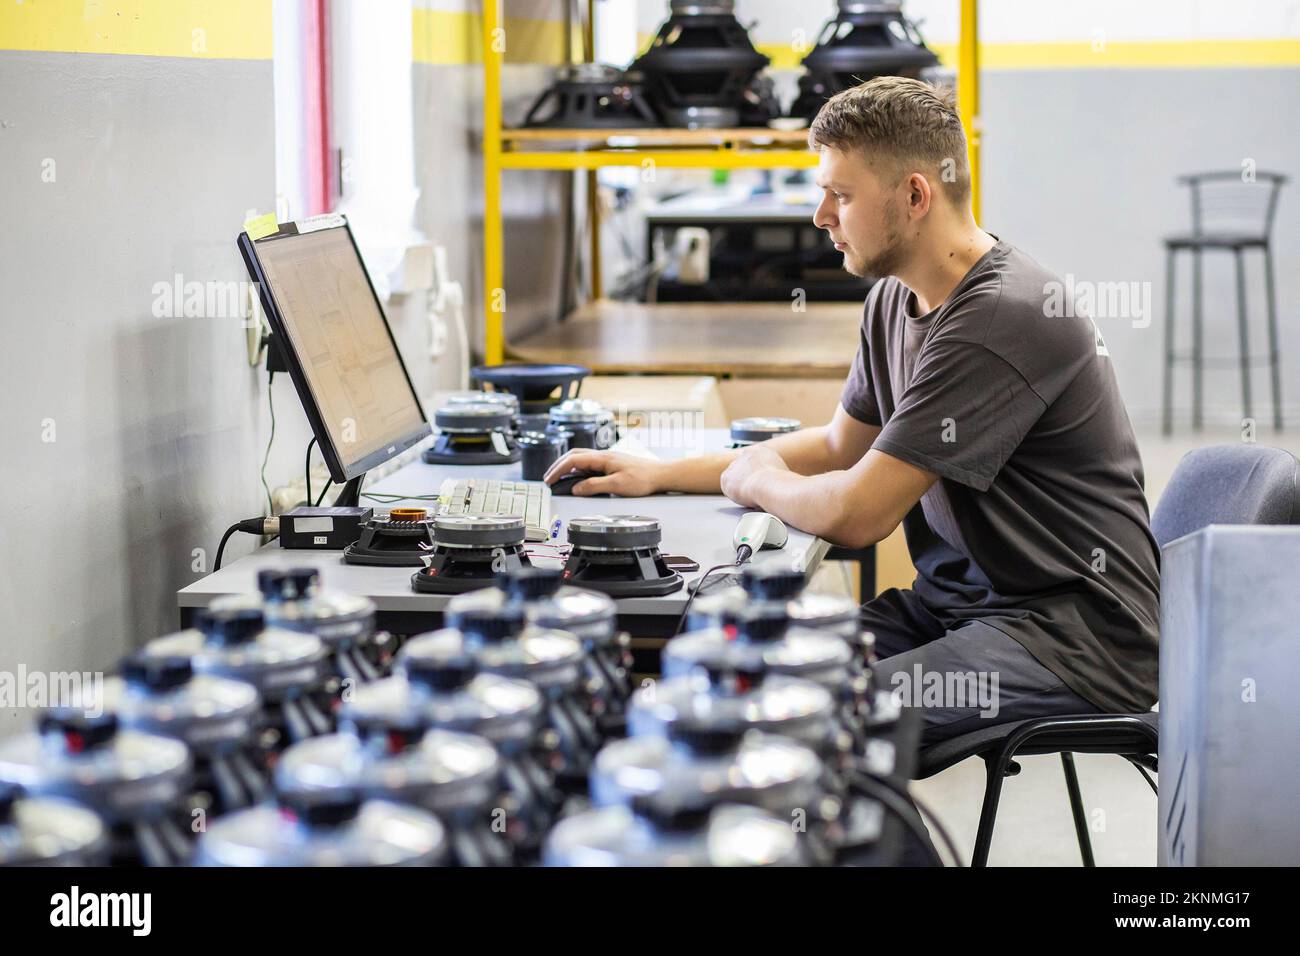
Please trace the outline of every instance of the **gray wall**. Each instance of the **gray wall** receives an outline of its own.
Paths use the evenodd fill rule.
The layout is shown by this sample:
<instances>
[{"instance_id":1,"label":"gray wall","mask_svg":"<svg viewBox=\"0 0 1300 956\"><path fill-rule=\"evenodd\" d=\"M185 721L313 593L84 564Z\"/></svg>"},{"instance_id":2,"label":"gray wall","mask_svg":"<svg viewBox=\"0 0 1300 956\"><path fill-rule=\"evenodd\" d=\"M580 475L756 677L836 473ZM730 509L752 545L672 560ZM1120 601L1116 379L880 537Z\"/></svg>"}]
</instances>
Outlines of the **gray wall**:
<instances>
[{"instance_id":1,"label":"gray wall","mask_svg":"<svg viewBox=\"0 0 1300 956\"><path fill-rule=\"evenodd\" d=\"M239 317L154 317L154 285L180 274L185 282L227 282L247 279L234 243L247 209L273 209L275 185L271 62L134 56L0 52L0 204L7 228L0 232L0 307L7 346L0 353L7 411L0 418L0 444L6 451L0 487L6 506L0 566L0 600L8 611L0 639L0 671L106 669L129 649L176 626L175 591L209 570L221 532L237 519L262 514L266 503L258 475L270 430L265 370L249 368ZM428 337L422 293L390 301L389 317L421 395L452 384L454 347L438 365L426 358ZM273 389L278 428L266 476L272 489L299 476L310 432L288 377L278 376ZM466 209L451 208L435 230L456 254L466 255ZM29 712L0 712L0 736L26 724ZM256 540L240 534L228 547L227 559L252 549ZM42 182L47 159L54 160L54 182ZM447 162L465 164L468 150L460 147ZM467 188L442 191L464 199Z\"/></svg>"},{"instance_id":2,"label":"gray wall","mask_svg":"<svg viewBox=\"0 0 1300 956\"><path fill-rule=\"evenodd\" d=\"M0 566L0 600L9 611L0 638L0 672L108 669L129 649L176 626L175 591L209 570L221 532L235 520L264 513L265 500L258 474L270 432L265 371L247 365L244 332L239 317L154 317L155 282L242 282L247 276L234 244L247 209L271 210L276 190L271 62L0 51L0 203L6 227L0 234L0 305L7 345L0 356L7 408L0 420L0 447L7 449L0 486L6 508ZM481 71L478 67L414 66L419 228L448 249L451 274L466 286L470 329L481 327ZM561 176L533 172L507 177L508 281L512 327L553 317L558 289ZM453 386L456 342L438 362L429 359L424 294L390 300L389 317L420 394ZM290 381L279 375L273 387L277 425L266 477L272 489L300 476L310 432ZM549 73L513 66L507 70L507 101L522 110ZM29 711L0 711L0 737L27 724ZM251 549L256 540L240 534L228 545L227 560ZM42 182L49 158L54 161L54 182Z\"/></svg>"},{"instance_id":3,"label":"gray wall","mask_svg":"<svg viewBox=\"0 0 1300 956\"><path fill-rule=\"evenodd\" d=\"M1121 319L1099 321L1133 417L1141 423L1159 419L1165 298L1162 235L1190 228L1187 188L1174 185L1177 174L1210 169L1240 170L1243 159L1254 159L1259 170L1277 170L1293 178L1282 194L1275 225L1274 251L1283 362L1283 398L1293 426L1300 424L1300 193L1300 72L1294 69L1100 70L984 73L983 226L1015 243L1051 269L1094 282L1135 281L1151 283L1154 319L1147 329ZM1206 353L1232 360L1237 354L1235 288L1230 255L1221 253L1206 261ZM1206 370L1207 420L1238 423L1241 405L1238 371L1232 367ZM1262 353L1265 343L1262 265L1254 252L1247 267L1247 299L1252 318L1252 350ZM1191 274L1189 256L1183 255L1177 289L1182 350L1189 348ZM1269 415L1266 369L1259 366L1252 375L1256 416L1262 424ZM1190 408L1190 373L1184 370L1175 381L1175 402Z\"/></svg>"},{"instance_id":4,"label":"gray wall","mask_svg":"<svg viewBox=\"0 0 1300 956\"><path fill-rule=\"evenodd\" d=\"M0 494L5 502L4 546L0 553L0 598L7 612L0 644L0 670L102 669L111 665L127 648L176 625L174 590L194 580L192 549L206 548L209 566L221 529L238 517L260 513L257 467L264 438L262 389L246 363L243 331L237 318L157 318L152 313L154 284L180 274L188 281L242 280L244 271L233 243L248 207L271 208L275 195L270 61L217 61L131 56L0 52L0 204L6 220L0 239L5 341L0 363L7 408L0 420L0 444L6 451ZM29 715L0 712L0 734ZM55 182L41 181L45 160L54 160Z\"/></svg>"}]
</instances>

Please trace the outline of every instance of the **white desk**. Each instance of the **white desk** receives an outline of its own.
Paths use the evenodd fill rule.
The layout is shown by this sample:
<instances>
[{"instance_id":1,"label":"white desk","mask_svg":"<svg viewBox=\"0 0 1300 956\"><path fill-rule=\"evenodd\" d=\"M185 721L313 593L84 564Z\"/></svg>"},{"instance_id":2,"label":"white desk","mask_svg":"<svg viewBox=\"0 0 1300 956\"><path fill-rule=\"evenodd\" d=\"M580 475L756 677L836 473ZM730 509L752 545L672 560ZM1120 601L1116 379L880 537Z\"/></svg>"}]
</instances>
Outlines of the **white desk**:
<instances>
[{"instance_id":1,"label":"white desk","mask_svg":"<svg viewBox=\"0 0 1300 956\"><path fill-rule=\"evenodd\" d=\"M258 570L308 565L319 569L324 587L368 596L377 604L381 626L397 633L413 633L439 626L449 596L414 593L410 583L415 568L346 565L340 551L286 550L274 543L233 562L177 592L182 626L188 626L194 611L227 594L255 593ZM639 514L658 518L663 526L662 553L687 555L700 563L701 572L685 575L687 584L712 566L735 560L731 534L744 510L722 496L668 494L641 498L552 497L552 515L566 522L557 540L567 541L567 522L574 517L601 514ZM429 465L417 460L365 490L413 495L436 494L444 478L448 476L519 480L521 465L473 466ZM686 587L666 596L618 599L621 626L636 636L662 637L671 635L689 597ZM753 558L756 563L803 560L802 567L811 574L827 551L827 543L813 536L791 529L788 543L783 550L761 552ZM726 429L696 430L692 447L649 446L663 461L723 448L729 439ZM535 564L559 566L560 561L530 556ZM417 507L432 504L416 500L408 503ZM382 511L393 505L386 503L375 508Z\"/></svg>"}]
</instances>

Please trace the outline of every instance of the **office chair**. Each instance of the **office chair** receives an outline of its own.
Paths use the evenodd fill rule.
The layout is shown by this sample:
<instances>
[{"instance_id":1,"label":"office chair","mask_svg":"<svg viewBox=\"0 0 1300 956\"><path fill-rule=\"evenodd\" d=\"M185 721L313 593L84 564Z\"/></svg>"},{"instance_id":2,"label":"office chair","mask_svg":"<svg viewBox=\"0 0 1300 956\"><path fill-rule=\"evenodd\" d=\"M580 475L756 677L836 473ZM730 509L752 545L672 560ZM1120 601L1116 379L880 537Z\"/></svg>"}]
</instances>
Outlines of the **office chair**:
<instances>
[{"instance_id":1,"label":"office chair","mask_svg":"<svg viewBox=\"0 0 1300 956\"><path fill-rule=\"evenodd\" d=\"M1184 362L1192 365L1193 429L1202 428L1202 374L1205 358L1203 354L1202 257L1206 251L1232 252L1235 266L1239 364L1245 418L1252 418L1250 367L1253 361L1266 361L1271 371L1274 430L1282 430L1282 409L1276 297L1270 239L1280 190L1288 178L1278 173L1260 171L1247 180L1240 169L1183 175L1177 182L1190 188L1192 232L1164 237L1166 252L1166 313L1162 427L1165 435L1172 432L1173 365ZM1250 355L1244 265L1244 252L1251 249L1262 251L1268 342L1267 355L1257 360ZM1189 353L1177 354L1174 349L1176 255L1184 250L1192 254L1192 347Z\"/></svg>"},{"instance_id":2,"label":"office chair","mask_svg":"<svg viewBox=\"0 0 1300 956\"><path fill-rule=\"evenodd\" d=\"M1018 756L1060 753L1083 866L1095 866L1086 816L1072 754L1077 753L1104 753L1126 757L1155 791L1156 784L1147 771L1157 772L1158 713L1098 714L1052 716L992 725L924 748L919 757L916 779L925 779L969 757L978 756L985 760L987 780L971 866L986 867L1004 778L1019 773ZM1210 446L1187 453L1178 465L1152 519L1153 534L1160 546L1212 524L1300 524L1300 492L1296 489L1300 462L1285 450L1249 444Z\"/></svg>"}]
</instances>

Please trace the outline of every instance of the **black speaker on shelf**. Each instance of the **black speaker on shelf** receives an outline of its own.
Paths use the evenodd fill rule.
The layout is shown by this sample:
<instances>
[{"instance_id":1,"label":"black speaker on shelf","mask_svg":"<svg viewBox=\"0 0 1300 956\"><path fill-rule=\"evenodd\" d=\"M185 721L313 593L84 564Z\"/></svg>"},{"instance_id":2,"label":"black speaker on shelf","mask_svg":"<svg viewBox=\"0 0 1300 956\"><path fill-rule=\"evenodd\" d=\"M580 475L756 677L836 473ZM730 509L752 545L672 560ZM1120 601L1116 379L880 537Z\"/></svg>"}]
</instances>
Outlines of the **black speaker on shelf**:
<instances>
[{"instance_id":1,"label":"black speaker on shelf","mask_svg":"<svg viewBox=\"0 0 1300 956\"><path fill-rule=\"evenodd\" d=\"M802 60L806 72L799 82L799 94L791 108L790 115L811 121L828 98L840 92L879 76L901 76L919 79L939 65L938 58L925 45L915 26L903 16L901 2L881 2L877 0L839 0L836 16L822 27L816 46Z\"/></svg>"},{"instance_id":2,"label":"black speaker on shelf","mask_svg":"<svg viewBox=\"0 0 1300 956\"><path fill-rule=\"evenodd\" d=\"M671 0L669 18L661 25L648 50L633 63L630 69L644 76L650 101L668 126L692 128L734 127L740 124L743 111L757 108L762 96L746 97L759 71L771 61L756 50L745 29L734 16L734 0Z\"/></svg>"},{"instance_id":3,"label":"black speaker on shelf","mask_svg":"<svg viewBox=\"0 0 1300 956\"><path fill-rule=\"evenodd\" d=\"M534 128L597 129L627 129L659 126L659 121L645 96L642 78L639 74L623 71L603 64L585 63L562 67L554 83L541 94L526 115L522 126Z\"/></svg>"}]
</instances>

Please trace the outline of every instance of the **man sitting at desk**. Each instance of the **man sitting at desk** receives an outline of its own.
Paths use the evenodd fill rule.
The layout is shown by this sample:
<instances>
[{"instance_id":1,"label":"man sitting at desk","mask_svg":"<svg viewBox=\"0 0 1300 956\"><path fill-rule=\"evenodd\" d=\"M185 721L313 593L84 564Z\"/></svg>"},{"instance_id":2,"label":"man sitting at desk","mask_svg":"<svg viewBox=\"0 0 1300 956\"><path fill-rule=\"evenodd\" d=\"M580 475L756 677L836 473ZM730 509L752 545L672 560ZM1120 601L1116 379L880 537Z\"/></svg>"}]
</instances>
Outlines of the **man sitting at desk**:
<instances>
[{"instance_id":1,"label":"man sitting at desk","mask_svg":"<svg viewBox=\"0 0 1300 956\"><path fill-rule=\"evenodd\" d=\"M911 590L890 589L862 606L862 624L876 636L880 683L923 711L926 743L967 732L985 724L1054 714L1146 711L1155 703L1157 689L1158 551L1150 530L1140 457L1105 344L1090 318L1059 307L1063 282L1011 244L983 231L972 218L966 140L950 96L920 81L879 78L832 97L811 124L810 145L820 153L817 181L824 194L813 221L828 232L852 274L882 277L866 297L859 348L832 422L738 450L672 462L653 462L612 453L573 451L554 466L548 480L574 468L604 473L576 485L575 494L603 492L634 496L670 491L719 493L839 545L860 548L883 540L901 523L918 573ZM969 699L936 699L917 685L973 672L997 693L991 708Z\"/></svg>"}]
</instances>

